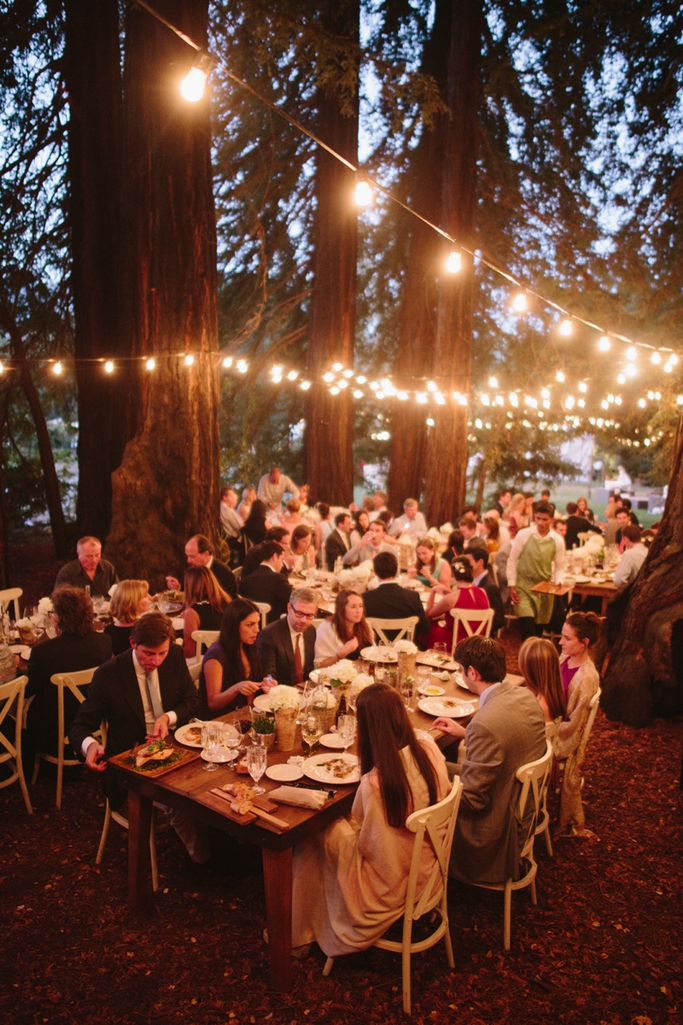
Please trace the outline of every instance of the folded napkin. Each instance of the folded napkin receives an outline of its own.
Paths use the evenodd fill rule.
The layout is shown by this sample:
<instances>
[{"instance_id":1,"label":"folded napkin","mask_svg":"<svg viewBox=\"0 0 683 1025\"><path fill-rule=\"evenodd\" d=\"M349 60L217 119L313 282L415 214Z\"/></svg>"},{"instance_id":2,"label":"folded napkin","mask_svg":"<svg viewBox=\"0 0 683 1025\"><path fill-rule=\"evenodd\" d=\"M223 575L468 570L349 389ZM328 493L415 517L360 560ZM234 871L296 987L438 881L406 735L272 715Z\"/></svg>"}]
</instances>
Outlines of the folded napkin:
<instances>
[{"instance_id":1,"label":"folded napkin","mask_svg":"<svg viewBox=\"0 0 683 1025\"><path fill-rule=\"evenodd\" d=\"M303 807L315 810L319 810L325 803L327 799L327 795L324 791L300 789L283 785L268 793L268 798L279 803L290 805Z\"/></svg>"}]
</instances>

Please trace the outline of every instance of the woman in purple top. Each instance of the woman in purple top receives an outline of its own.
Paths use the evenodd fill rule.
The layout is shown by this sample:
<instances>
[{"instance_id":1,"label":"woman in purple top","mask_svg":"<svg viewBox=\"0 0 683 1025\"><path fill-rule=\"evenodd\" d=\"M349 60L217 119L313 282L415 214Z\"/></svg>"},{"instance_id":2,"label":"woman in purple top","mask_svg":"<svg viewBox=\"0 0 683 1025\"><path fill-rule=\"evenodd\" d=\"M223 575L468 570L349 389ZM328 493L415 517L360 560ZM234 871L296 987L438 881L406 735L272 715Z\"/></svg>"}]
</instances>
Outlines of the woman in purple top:
<instances>
[{"instance_id":1,"label":"woman in purple top","mask_svg":"<svg viewBox=\"0 0 683 1025\"><path fill-rule=\"evenodd\" d=\"M239 597L227 607L222 620L219 639L210 646L203 658L199 682L200 714L201 719L213 719L247 703L260 688L263 677L256 642L260 626L260 612L253 602Z\"/></svg>"}]
</instances>

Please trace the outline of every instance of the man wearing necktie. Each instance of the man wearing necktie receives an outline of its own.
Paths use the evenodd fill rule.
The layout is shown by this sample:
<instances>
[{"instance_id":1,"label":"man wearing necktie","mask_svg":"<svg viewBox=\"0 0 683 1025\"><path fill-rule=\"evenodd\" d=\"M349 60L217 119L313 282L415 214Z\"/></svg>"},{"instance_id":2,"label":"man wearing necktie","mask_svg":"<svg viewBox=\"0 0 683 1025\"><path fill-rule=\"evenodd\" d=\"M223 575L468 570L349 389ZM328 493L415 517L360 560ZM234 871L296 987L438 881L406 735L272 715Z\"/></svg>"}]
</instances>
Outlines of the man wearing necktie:
<instances>
[{"instance_id":1,"label":"man wearing necktie","mask_svg":"<svg viewBox=\"0 0 683 1025\"><path fill-rule=\"evenodd\" d=\"M198 695L185 661L182 648L175 644L175 633L171 619L159 613L150 613L137 620L131 634L131 649L106 663L95 672L85 701L80 707L68 736L74 750L83 754L88 768L104 774L104 788L112 809L117 810L126 798L126 792L117 782L115 772L107 767L106 759L150 739L164 739L172 728L183 725L198 711ZM169 816L194 861L208 861L209 853L205 839L183 815L169 810ZM92 735L103 721L107 721L107 743L105 749Z\"/></svg>"},{"instance_id":2,"label":"man wearing necktie","mask_svg":"<svg viewBox=\"0 0 683 1025\"><path fill-rule=\"evenodd\" d=\"M317 600L315 592L308 588L304 587L292 590L285 617L271 624L259 633L257 640L262 669L265 676L272 675L279 684L293 685L304 682L313 669L316 632L312 622L317 614Z\"/></svg>"}]
</instances>

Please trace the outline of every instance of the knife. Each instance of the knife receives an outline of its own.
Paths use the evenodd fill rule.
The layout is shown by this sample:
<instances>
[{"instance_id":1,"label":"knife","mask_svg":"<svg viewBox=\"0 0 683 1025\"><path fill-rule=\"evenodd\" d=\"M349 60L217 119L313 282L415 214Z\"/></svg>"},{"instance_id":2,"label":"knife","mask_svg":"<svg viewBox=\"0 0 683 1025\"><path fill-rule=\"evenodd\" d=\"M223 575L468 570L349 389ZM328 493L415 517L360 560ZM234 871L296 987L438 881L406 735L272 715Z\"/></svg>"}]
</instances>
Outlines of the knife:
<instances>
[{"instance_id":1,"label":"knife","mask_svg":"<svg viewBox=\"0 0 683 1025\"><path fill-rule=\"evenodd\" d=\"M321 791L327 794L330 799L335 795L335 791L319 785L312 783L287 782L282 785L296 787L297 788Z\"/></svg>"}]
</instances>

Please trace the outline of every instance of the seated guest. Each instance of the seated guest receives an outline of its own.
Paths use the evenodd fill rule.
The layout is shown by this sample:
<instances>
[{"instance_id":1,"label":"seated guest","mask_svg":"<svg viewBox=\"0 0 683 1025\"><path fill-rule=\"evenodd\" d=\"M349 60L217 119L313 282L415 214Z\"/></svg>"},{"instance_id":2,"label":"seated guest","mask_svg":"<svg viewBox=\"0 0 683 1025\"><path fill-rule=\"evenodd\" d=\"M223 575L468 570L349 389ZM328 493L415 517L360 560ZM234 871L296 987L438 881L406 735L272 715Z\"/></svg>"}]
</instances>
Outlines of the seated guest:
<instances>
[{"instance_id":1,"label":"seated guest","mask_svg":"<svg viewBox=\"0 0 683 1025\"><path fill-rule=\"evenodd\" d=\"M337 558L342 559L351 547L350 535L353 525L351 515L347 512L340 512L335 518L335 528L327 537L324 549L327 569L333 571Z\"/></svg>"},{"instance_id":2,"label":"seated guest","mask_svg":"<svg viewBox=\"0 0 683 1025\"><path fill-rule=\"evenodd\" d=\"M319 502L316 507L319 515L319 519L315 526L314 544L316 552L320 552L324 547L325 541L334 528L334 525L331 520L330 507L327 503Z\"/></svg>"},{"instance_id":3,"label":"seated guest","mask_svg":"<svg viewBox=\"0 0 683 1025\"><path fill-rule=\"evenodd\" d=\"M185 573L183 586L185 598L181 616L183 620L183 648L186 659L196 656L196 642L192 637L193 631L204 630L214 631L220 629L223 613L232 599L220 586L212 571L205 567L191 566Z\"/></svg>"},{"instance_id":4,"label":"seated guest","mask_svg":"<svg viewBox=\"0 0 683 1025\"><path fill-rule=\"evenodd\" d=\"M111 638L103 633L94 631L94 616L92 602L83 589L64 585L52 594L53 610L52 617L57 636L37 644L31 648L27 671L26 699L35 695L28 709L27 722L27 736L32 750L57 755L58 695L57 687L50 682L53 674L80 671L97 667L111 658L112 650ZM78 700L68 691L64 692L65 730L69 728L79 707Z\"/></svg>"},{"instance_id":5,"label":"seated guest","mask_svg":"<svg viewBox=\"0 0 683 1025\"><path fill-rule=\"evenodd\" d=\"M283 550L279 543L272 541L263 543L261 551L261 563L257 569L247 577L240 580L240 595L253 601L271 605L271 611L268 615L267 622L271 623L279 619L285 612L292 588L287 579L281 573L283 565Z\"/></svg>"},{"instance_id":6,"label":"seated guest","mask_svg":"<svg viewBox=\"0 0 683 1025\"><path fill-rule=\"evenodd\" d=\"M233 599L237 594L237 587L234 575L230 569L213 557L213 549L209 540L204 535L195 535L185 544L185 553L188 566L205 567L212 572L221 588ZM167 576L166 581L168 589L180 590L180 583L177 577Z\"/></svg>"},{"instance_id":7,"label":"seated guest","mask_svg":"<svg viewBox=\"0 0 683 1025\"><path fill-rule=\"evenodd\" d=\"M381 619L403 619L414 616L419 617L415 629L416 634L426 634L429 628L429 622L425 615L419 595L414 591L404 588L397 582L398 562L393 552L382 552L373 559L373 569L380 583L376 588L362 594L366 617ZM392 640L397 631L386 631L387 639Z\"/></svg>"},{"instance_id":8,"label":"seated guest","mask_svg":"<svg viewBox=\"0 0 683 1025\"><path fill-rule=\"evenodd\" d=\"M242 492L242 498L237 510L237 512L244 524L248 518L254 500L256 500L257 496L256 490L253 485L247 485Z\"/></svg>"},{"instance_id":9,"label":"seated guest","mask_svg":"<svg viewBox=\"0 0 683 1025\"><path fill-rule=\"evenodd\" d=\"M416 548L417 566L408 568L408 574L424 585L430 587L439 584L449 587L451 580L451 571L450 566L446 558L437 556L435 544L431 538L425 537L419 540Z\"/></svg>"},{"instance_id":10,"label":"seated guest","mask_svg":"<svg viewBox=\"0 0 683 1025\"><path fill-rule=\"evenodd\" d=\"M642 543L640 527L629 525L622 528L622 535L623 553L613 576L613 581L616 586L620 587L635 579L648 554L648 548Z\"/></svg>"},{"instance_id":11,"label":"seated guest","mask_svg":"<svg viewBox=\"0 0 683 1025\"><path fill-rule=\"evenodd\" d=\"M102 546L97 538L90 536L84 536L77 543L77 558L63 566L58 572L55 584L55 589L63 585L67 585L84 589L89 586L91 595L102 595L106 597L109 593L110 589L118 580L115 569L111 563L101 558Z\"/></svg>"},{"instance_id":12,"label":"seated guest","mask_svg":"<svg viewBox=\"0 0 683 1025\"><path fill-rule=\"evenodd\" d=\"M586 519L592 523L596 520L593 511L588 506L587 499L584 497L579 497L577 500L578 515Z\"/></svg>"},{"instance_id":13,"label":"seated guest","mask_svg":"<svg viewBox=\"0 0 683 1025\"><path fill-rule=\"evenodd\" d=\"M103 774L104 789L113 810L118 810L126 799L127 791L120 786L115 771L107 765L107 759L132 748L148 739L165 739L172 728L184 725L197 711L197 694L181 649L175 643L175 631L170 619L158 612L140 617L133 626L130 649L102 666L95 672L86 701L81 704L69 734L72 748L83 753L87 768ZM210 856L207 837L190 817L172 808L165 808L169 818L194 862L206 862ZM103 721L108 723L106 750L92 735Z\"/></svg>"},{"instance_id":14,"label":"seated guest","mask_svg":"<svg viewBox=\"0 0 683 1025\"><path fill-rule=\"evenodd\" d=\"M549 639L530 637L525 640L521 646L518 655L519 668L528 689L536 696L546 722L552 722L557 719L563 720L566 716L566 698L561 679L559 658L554 644Z\"/></svg>"},{"instance_id":15,"label":"seated guest","mask_svg":"<svg viewBox=\"0 0 683 1025\"><path fill-rule=\"evenodd\" d=\"M357 592L346 589L338 591L335 601L335 611L333 617L322 622L318 627L315 644L315 664L319 669L332 665L342 659L357 660L363 647L371 646L374 642L372 631L366 620L363 600Z\"/></svg>"},{"instance_id":16,"label":"seated guest","mask_svg":"<svg viewBox=\"0 0 683 1025\"><path fill-rule=\"evenodd\" d=\"M621 508L616 510L616 521L618 525L617 529L614 535L614 543L618 545L620 552L624 552L623 535L623 531L625 527L631 525L630 512L625 509Z\"/></svg>"},{"instance_id":17,"label":"seated guest","mask_svg":"<svg viewBox=\"0 0 683 1025\"><path fill-rule=\"evenodd\" d=\"M281 518L281 524L287 528L291 529L302 522L302 518L300 513L301 505L299 499L290 499L286 502L283 514Z\"/></svg>"},{"instance_id":18,"label":"seated guest","mask_svg":"<svg viewBox=\"0 0 683 1025\"><path fill-rule=\"evenodd\" d=\"M583 783L581 768L585 752L584 729L589 713L589 705L599 686L599 675L590 655L590 649L596 644L599 637L601 620L595 613L578 613L569 615L563 627L560 642L562 653L560 660L560 671L564 691L567 697L567 721L560 724L555 752L557 760L566 760L560 803L558 832L578 836L589 837L593 835L585 826L585 817L581 800L581 790Z\"/></svg>"},{"instance_id":19,"label":"seated guest","mask_svg":"<svg viewBox=\"0 0 683 1025\"><path fill-rule=\"evenodd\" d=\"M384 684L374 684L360 692L357 702L358 740L361 778L349 819L336 820L326 831L295 847L293 867L292 942L304 957L306 944L316 941L327 956L334 957L367 949L403 913L415 835L404 827L408 814L443 800L450 791L444 760L432 739L423 732L418 739L397 692ZM423 869L426 878L435 862L432 847L425 847Z\"/></svg>"},{"instance_id":20,"label":"seated guest","mask_svg":"<svg viewBox=\"0 0 683 1025\"><path fill-rule=\"evenodd\" d=\"M237 494L232 487L223 487L220 493L221 498L220 505L220 522L231 552L231 564L236 565L243 554L242 531L244 522L237 512Z\"/></svg>"},{"instance_id":21,"label":"seated guest","mask_svg":"<svg viewBox=\"0 0 683 1025\"><path fill-rule=\"evenodd\" d=\"M317 600L315 592L308 588L303 587L292 590L287 608L287 615L263 629L258 636L258 646L263 676L272 676L281 684L293 686L306 680L314 666L314 652L316 640L316 632L312 622L317 614Z\"/></svg>"},{"instance_id":22,"label":"seated guest","mask_svg":"<svg viewBox=\"0 0 683 1025\"><path fill-rule=\"evenodd\" d=\"M585 517L580 515L577 503L569 502L566 506L567 517L565 521L566 527L565 546L567 550L572 549L580 544L578 534L590 531L599 534L603 533L600 528L592 523Z\"/></svg>"},{"instance_id":23,"label":"seated guest","mask_svg":"<svg viewBox=\"0 0 683 1025\"><path fill-rule=\"evenodd\" d=\"M343 557L342 561L345 566L356 565L365 561L371 561L382 552L393 552L393 546L387 542L386 526L380 518L369 524L367 532L355 543Z\"/></svg>"},{"instance_id":24,"label":"seated guest","mask_svg":"<svg viewBox=\"0 0 683 1025\"><path fill-rule=\"evenodd\" d=\"M518 879L524 874L524 868L520 861L522 830L516 814L521 785L514 776L520 766L543 756L546 749L544 718L539 703L529 690L505 682L506 669L504 648L493 638L471 637L459 643L455 653L455 660L462 665L468 688L480 697L479 707L466 729L454 720L442 718L435 720L434 727L458 739L465 738L466 756L460 770L463 792L456 824L450 864L450 875L465 882L500 883L509 878Z\"/></svg>"},{"instance_id":25,"label":"seated guest","mask_svg":"<svg viewBox=\"0 0 683 1025\"><path fill-rule=\"evenodd\" d=\"M270 541L276 541L282 549L284 554L289 553L291 536L289 531L283 527L272 527L265 534L264 541L259 544L252 546L248 551L245 557L242 570L241 579L243 579L259 567L261 561L262 545ZM282 568L285 575L289 572L286 566Z\"/></svg>"},{"instance_id":26,"label":"seated guest","mask_svg":"<svg viewBox=\"0 0 683 1025\"><path fill-rule=\"evenodd\" d=\"M313 530L309 525L299 524L292 532L290 546L290 554L285 556L285 561L288 571L302 575L309 569L315 569L315 552L312 544L313 536Z\"/></svg>"},{"instance_id":27,"label":"seated guest","mask_svg":"<svg viewBox=\"0 0 683 1025\"><path fill-rule=\"evenodd\" d=\"M303 519L308 520L310 515L315 513L314 512L309 503L310 491L310 486L307 484L302 484L299 489L299 493L300 513Z\"/></svg>"},{"instance_id":28,"label":"seated guest","mask_svg":"<svg viewBox=\"0 0 683 1025\"><path fill-rule=\"evenodd\" d=\"M409 498L404 501L403 506L404 511L403 515L394 519L389 530L390 537L398 537L408 535L416 540L424 536L427 532L427 525L424 516L419 510L418 502L415 499Z\"/></svg>"},{"instance_id":29,"label":"seated guest","mask_svg":"<svg viewBox=\"0 0 683 1025\"><path fill-rule=\"evenodd\" d=\"M267 510L266 505L259 499L255 499L251 506L249 515L245 521L243 529L243 534L252 545L260 544L264 541L266 533L270 525L266 518Z\"/></svg>"},{"instance_id":30,"label":"seated guest","mask_svg":"<svg viewBox=\"0 0 683 1025\"><path fill-rule=\"evenodd\" d=\"M487 549L486 540L477 533L477 521L475 517L471 515L466 515L460 519L458 525L464 540L464 550L467 551L474 547L479 547Z\"/></svg>"},{"instance_id":31,"label":"seated guest","mask_svg":"<svg viewBox=\"0 0 683 1025\"><path fill-rule=\"evenodd\" d=\"M261 687L263 676L256 642L260 627L260 612L252 602L239 598L228 606L222 620L219 639L211 645L204 655L199 682L199 717L204 720L216 718L234 709L245 705Z\"/></svg>"},{"instance_id":32,"label":"seated guest","mask_svg":"<svg viewBox=\"0 0 683 1025\"><path fill-rule=\"evenodd\" d=\"M501 592L488 568L491 561L488 553L479 547L468 551L465 555L472 568L474 587L479 587L485 591L491 608L494 609L494 617L491 630L492 635L505 626L505 618L503 602Z\"/></svg>"},{"instance_id":33,"label":"seated guest","mask_svg":"<svg viewBox=\"0 0 683 1025\"><path fill-rule=\"evenodd\" d=\"M353 546L358 545L362 538L368 531L370 520L368 511L362 507L353 514L354 526L351 535L351 540Z\"/></svg>"},{"instance_id":34,"label":"seated guest","mask_svg":"<svg viewBox=\"0 0 683 1025\"><path fill-rule=\"evenodd\" d=\"M567 524L565 520L561 518L557 517L553 521L552 528L557 534L565 539L565 543L566 545Z\"/></svg>"},{"instance_id":35,"label":"seated guest","mask_svg":"<svg viewBox=\"0 0 683 1025\"><path fill-rule=\"evenodd\" d=\"M377 490L373 496L373 509L369 513L370 522L374 522L382 513L388 513L389 511L387 505L388 496L386 492ZM389 512L389 520L391 521L391 515Z\"/></svg>"},{"instance_id":36,"label":"seated guest","mask_svg":"<svg viewBox=\"0 0 683 1025\"><path fill-rule=\"evenodd\" d=\"M621 508L628 512L631 525L639 526L639 522L635 514L632 509L632 503L631 499L619 495L616 499L616 509L617 514Z\"/></svg>"},{"instance_id":37,"label":"seated guest","mask_svg":"<svg viewBox=\"0 0 683 1025\"><path fill-rule=\"evenodd\" d=\"M426 609L426 615L432 622L428 636L427 647L432 648L436 642L446 643L448 651L452 649L454 620L450 613L451 608L460 608L466 610L484 610L490 607L486 591L473 585L473 572L472 567L466 556L453 561L451 569L455 588L452 592L440 585L431 589ZM460 622L456 644L467 636L465 625ZM485 553L485 549L473 548L477 555ZM442 626L437 620L443 620Z\"/></svg>"},{"instance_id":38,"label":"seated guest","mask_svg":"<svg viewBox=\"0 0 683 1025\"><path fill-rule=\"evenodd\" d=\"M464 536L461 530L455 529L449 535L447 548L444 554L448 561L452 564L453 559L464 555Z\"/></svg>"},{"instance_id":39,"label":"seated guest","mask_svg":"<svg viewBox=\"0 0 683 1025\"><path fill-rule=\"evenodd\" d=\"M113 623L105 626L104 633L111 638L112 655L116 656L130 649L130 638L133 625L141 615L149 611L150 601L148 582L141 580L125 580L118 583L110 602L110 614L113 619Z\"/></svg>"}]
</instances>

